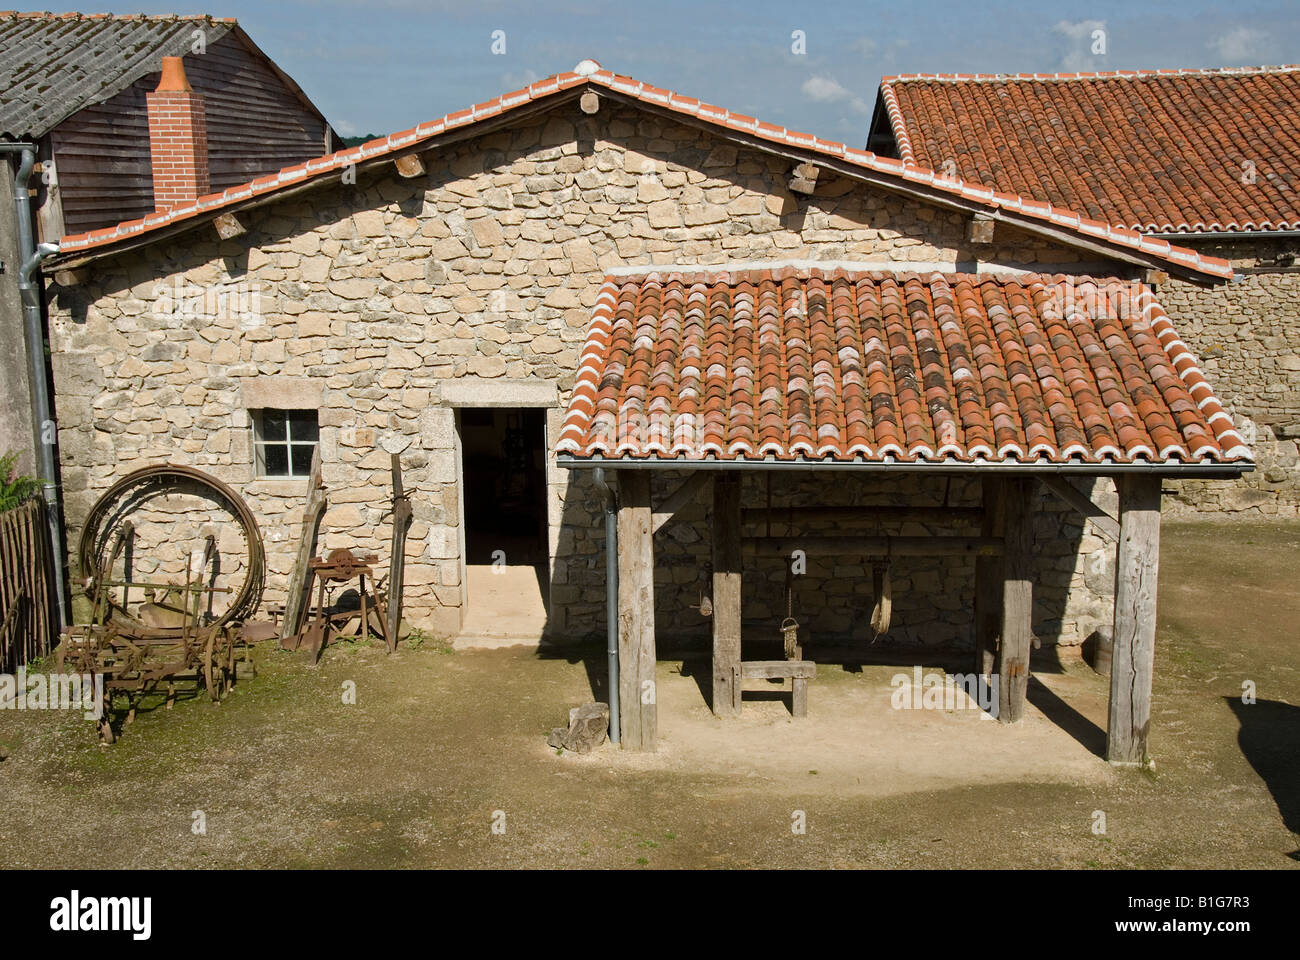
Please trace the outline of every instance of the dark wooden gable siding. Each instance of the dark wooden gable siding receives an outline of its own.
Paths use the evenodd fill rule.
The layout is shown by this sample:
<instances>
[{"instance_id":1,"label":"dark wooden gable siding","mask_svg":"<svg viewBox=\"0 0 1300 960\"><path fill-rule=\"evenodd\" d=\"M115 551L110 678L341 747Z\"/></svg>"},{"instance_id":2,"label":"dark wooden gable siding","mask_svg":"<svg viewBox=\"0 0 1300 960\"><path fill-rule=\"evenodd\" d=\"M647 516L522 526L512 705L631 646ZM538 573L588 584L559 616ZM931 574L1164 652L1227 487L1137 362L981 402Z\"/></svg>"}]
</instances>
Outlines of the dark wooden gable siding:
<instances>
[{"instance_id":1,"label":"dark wooden gable siding","mask_svg":"<svg viewBox=\"0 0 1300 960\"><path fill-rule=\"evenodd\" d=\"M183 60L192 88L204 96L208 130L211 186L215 192L325 153L325 124L259 55L253 54L233 32L207 47L206 54L187 54ZM87 107L58 125L51 133L63 213L63 232L67 234L91 230L144 216L154 210L145 94L157 87L159 74L155 71L105 102Z\"/></svg>"}]
</instances>

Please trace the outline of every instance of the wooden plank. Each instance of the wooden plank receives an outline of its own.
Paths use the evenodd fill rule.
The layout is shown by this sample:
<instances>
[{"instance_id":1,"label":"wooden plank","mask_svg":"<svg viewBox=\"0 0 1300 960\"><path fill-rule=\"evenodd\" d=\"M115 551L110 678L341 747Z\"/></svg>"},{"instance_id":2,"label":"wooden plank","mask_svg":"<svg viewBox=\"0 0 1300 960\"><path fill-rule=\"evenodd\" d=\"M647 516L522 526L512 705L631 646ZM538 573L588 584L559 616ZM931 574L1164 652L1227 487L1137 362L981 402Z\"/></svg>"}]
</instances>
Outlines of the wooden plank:
<instances>
[{"instance_id":1,"label":"wooden plank","mask_svg":"<svg viewBox=\"0 0 1300 960\"><path fill-rule=\"evenodd\" d=\"M700 471L691 475L674 490L653 515L653 529L656 533L679 518L682 514L696 503L698 495L709 483L711 479L708 472Z\"/></svg>"},{"instance_id":2,"label":"wooden plank","mask_svg":"<svg viewBox=\"0 0 1300 960\"><path fill-rule=\"evenodd\" d=\"M1149 759L1148 748L1156 623L1161 494L1161 478L1147 475L1125 475L1117 479L1120 497L1120 534L1117 558L1110 696L1107 735L1107 759L1114 764L1145 764Z\"/></svg>"},{"instance_id":3,"label":"wooden plank","mask_svg":"<svg viewBox=\"0 0 1300 960\"><path fill-rule=\"evenodd\" d=\"M310 475L308 499L304 511L298 548L288 587L284 616L281 622L280 639L284 640L298 633L302 626L310 601L311 579L308 575L309 563L315 552L320 523L327 505L327 498L322 480L320 444L314 450Z\"/></svg>"},{"instance_id":4,"label":"wooden plank","mask_svg":"<svg viewBox=\"0 0 1300 960\"><path fill-rule=\"evenodd\" d=\"M1033 480L1019 477L1004 482L1004 543L1002 591L1002 611L999 652L999 720L1004 723L1017 722L1023 715L1027 698L1030 654L1032 644L1033 566L1032 508Z\"/></svg>"},{"instance_id":5,"label":"wooden plank","mask_svg":"<svg viewBox=\"0 0 1300 960\"><path fill-rule=\"evenodd\" d=\"M808 710L808 679L796 677L792 682L792 715L796 717L806 717Z\"/></svg>"},{"instance_id":6,"label":"wooden plank","mask_svg":"<svg viewBox=\"0 0 1300 960\"><path fill-rule=\"evenodd\" d=\"M618 625L621 745L627 750L655 750L657 715L657 691L655 687L655 662L652 509L650 495L650 473L646 471L623 471L616 474L619 486L618 529L618 570L619 596Z\"/></svg>"},{"instance_id":7,"label":"wooden plank","mask_svg":"<svg viewBox=\"0 0 1300 960\"><path fill-rule=\"evenodd\" d=\"M789 556L795 549L802 550L809 555L882 557L889 556L996 556L1004 550L1000 538L940 536L924 537L846 536L789 537L761 537L745 536L745 547L761 557Z\"/></svg>"},{"instance_id":8,"label":"wooden plank","mask_svg":"<svg viewBox=\"0 0 1300 960\"><path fill-rule=\"evenodd\" d=\"M740 526L740 502L741 482L738 476L720 472L714 476L712 539L712 582L713 682L712 707L716 716L733 716L739 714L741 697L738 685L738 669L741 659L742 617L742 566Z\"/></svg>"},{"instance_id":9,"label":"wooden plank","mask_svg":"<svg viewBox=\"0 0 1300 960\"><path fill-rule=\"evenodd\" d=\"M1050 491L1085 517L1097 533L1112 543L1119 542L1119 521L1063 477L1045 475L1042 479L1044 484Z\"/></svg>"},{"instance_id":10,"label":"wooden plank","mask_svg":"<svg viewBox=\"0 0 1300 960\"><path fill-rule=\"evenodd\" d=\"M404 491L399 454L391 454L391 469L393 488L392 534L390 553L387 598L386 642L390 653L395 650L400 629L403 600L406 535L413 518L413 508L409 497Z\"/></svg>"},{"instance_id":11,"label":"wooden plank","mask_svg":"<svg viewBox=\"0 0 1300 960\"><path fill-rule=\"evenodd\" d=\"M746 508L742 510L742 522L746 524L765 523L770 522L774 525L806 521L847 522L858 520L866 522L900 522L904 521L969 524L979 522L984 514L983 508L953 507L916 507L892 506L865 506L837 507L815 506Z\"/></svg>"},{"instance_id":12,"label":"wooden plank","mask_svg":"<svg viewBox=\"0 0 1300 960\"><path fill-rule=\"evenodd\" d=\"M992 556L977 556L975 570L975 671L982 676L991 676L994 666L1002 613L1002 564L1000 558ZM1000 478L986 476L981 479L983 508L980 534L985 537L1001 537L1003 533L1003 484Z\"/></svg>"},{"instance_id":13,"label":"wooden plank","mask_svg":"<svg viewBox=\"0 0 1300 960\"><path fill-rule=\"evenodd\" d=\"M741 661L741 674L743 679L779 679L792 678L813 679L816 675L816 665L815 661L799 660L774 660L770 661Z\"/></svg>"}]
</instances>

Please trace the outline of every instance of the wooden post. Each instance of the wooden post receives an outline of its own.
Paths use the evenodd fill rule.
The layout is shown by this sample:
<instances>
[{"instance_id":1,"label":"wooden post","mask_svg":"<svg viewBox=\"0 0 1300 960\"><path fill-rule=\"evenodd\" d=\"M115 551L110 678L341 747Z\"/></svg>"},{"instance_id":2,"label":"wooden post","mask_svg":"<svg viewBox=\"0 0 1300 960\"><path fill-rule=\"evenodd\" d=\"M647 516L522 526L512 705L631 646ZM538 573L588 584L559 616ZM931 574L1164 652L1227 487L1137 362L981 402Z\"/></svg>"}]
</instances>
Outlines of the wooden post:
<instances>
[{"instance_id":1,"label":"wooden post","mask_svg":"<svg viewBox=\"0 0 1300 960\"><path fill-rule=\"evenodd\" d=\"M993 673L1000 626L1002 605L1002 562L999 556L978 556L976 560L975 613L975 673L989 678ZM1001 537L1003 532L1003 484L998 478L985 476L982 480L983 513L981 524L981 537Z\"/></svg>"},{"instance_id":2,"label":"wooden post","mask_svg":"<svg viewBox=\"0 0 1300 960\"><path fill-rule=\"evenodd\" d=\"M719 716L734 716L740 713L739 667L741 662L741 557L740 478L720 471L714 478L713 499L713 598L713 712Z\"/></svg>"},{"instance_id":3,"label":"wooden post","mask_svg":"<svg viewBox=\"0 0 1300 960\"><path fill-rule=\"evenodd\" d=\"M619 496L618 525L618 598L620 724L622 748L630 750L655 750L657 715L655 679L654 591L653 586L654 569L650 472L643 470L618 471Z\"/></svg>"},{"instance_id":4,"label":"wooden post","mask_svg":"<svg viewBox=\"0 0 1300 960\"><path fill-rule=\"evenodd\" d=\"M1003 499L1004 551L1002 561L1002 610L999 651L999 721L1010 724L1022 718L1027 698L1030 652L1032 644L1032 609L1033 597L1032 574L1032 525L1031 498L1034 487L1033 479L1016 477L1005 482Z\"/></svg>"},{"instance_id":5,"label":"wooden post","mask_svg":"<svg viewBox=\"0 0 1300 960\"><path fill-rule=\"evenodd\" d=\"M1117 553L1111 680L1107 738L1107 759L1113 764L1142 764L1147 762L1155 638L1160 515L1161 479L1156 475L1125 475L1117 478L1120 507L1120 536Z\"/></svg>"}]
</instances>

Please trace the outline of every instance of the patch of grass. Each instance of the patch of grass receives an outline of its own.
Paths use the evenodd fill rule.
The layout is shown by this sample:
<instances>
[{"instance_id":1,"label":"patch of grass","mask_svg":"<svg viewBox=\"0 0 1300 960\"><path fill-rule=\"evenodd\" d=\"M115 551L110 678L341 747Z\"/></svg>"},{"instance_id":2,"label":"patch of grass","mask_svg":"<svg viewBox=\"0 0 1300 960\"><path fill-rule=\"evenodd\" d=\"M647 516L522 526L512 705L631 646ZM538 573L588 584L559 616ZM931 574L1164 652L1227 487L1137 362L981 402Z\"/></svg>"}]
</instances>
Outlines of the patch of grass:
<instances>
[{"instance_id":1,"label":"patch of grass","mask_svg":"<svg viewBox=\"0 0 1300 960\"><path fill-rule=\"evenodd\" d=\"M17 452L6 452L0 459L0 512L8 511L19 506L39 493L41 486L40 479L25 475L13 476L13 468L18 456Z\"/></svg>"}]
</instances>

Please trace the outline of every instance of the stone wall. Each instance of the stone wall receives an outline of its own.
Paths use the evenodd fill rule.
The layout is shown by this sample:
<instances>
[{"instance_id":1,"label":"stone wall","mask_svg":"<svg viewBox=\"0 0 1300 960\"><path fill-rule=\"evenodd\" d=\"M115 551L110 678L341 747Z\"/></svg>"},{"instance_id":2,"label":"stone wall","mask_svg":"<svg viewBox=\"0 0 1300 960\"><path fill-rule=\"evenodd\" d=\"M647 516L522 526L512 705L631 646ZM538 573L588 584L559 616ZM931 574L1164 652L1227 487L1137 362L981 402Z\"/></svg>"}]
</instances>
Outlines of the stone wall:
<instances>
[{"instance_id":1,"label":"stone wall","mask_svg":"<svg viewBox=\"0 0 1300 960\"><path fill-rule=\"evenodd\" d=\"M1238 481L1189 481L1165 486L1179 492L1166 500L1172 516L1213 514L1278 517L1300 516L1300 272L1273 271L1244 275L1240 281L1205 289L1176 279L1161 285L1157 295L1198 360L1256 456L1257 470ZM1230 260L1239 270L1275 260L1279 254L1300 252L1300 241L1245 240L1194 244L1201 252Z\"/></svg>"},{"instance_id":2,"label":"stone wall","mask_svg":"<svg viewBox=\"0 0 1300 960\"><path fill-rule=\"evenodd\" d=\"M386 553L390 452L400 452L416 516L408 538L407 611L412 622L440 634L455 634L461 610L460 499L453 385L491 394L510 384L530 397L551 394L550 443L575 375L578 352L605 271L631 265L811 259L922 265L970 262L962 216L826 175L811 200L796 201L785 188L790 161L735 147L699 130L608 105L590 119L572 105L433 155L426 176L402 180L391 168L241 214L249 233L221 242L209 226L99 263L85 286L52 290L51 329L71 545L92 502L116 477L146 464L178 461L207 470L243 493L258 516L268 551L270 601L284 595L306 483L255 477L249 412L260 407L316 408L330 509L323 523L324 549L346 545ZM604 615L601 506L591 480L549 464L551 551L550 630L558 637L598 634ZM959 640L968 620L970 567L907 564L897 570L900 636L920 641ZM684 528L663 540L661 607L666 627L699 630L688 604L698 602L700 545ZM807 593L830 600L811 628L830 634L859 630L865 580L859 568L816 570L825 586ZM1044 572L1081 590L1090 541L1062 530L1053 506L1042 517ZM1079 269L1077 252L1000 229L997 250L980 250L981 261L1039 265L1043 270ZM1059 605L1042 611L1046 635L1069 641L1086 636L1086 613ZM770 618L771 590L753 578L754 617ZM865 498L876 494L860 483L846 494ZM810 480L796 496L820 495Z\"/></svg>"}]
</instances>

